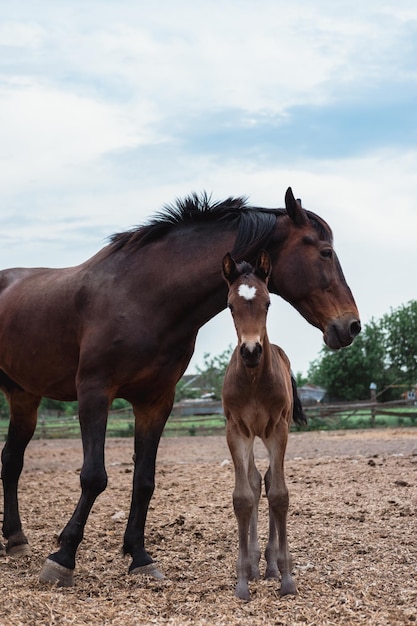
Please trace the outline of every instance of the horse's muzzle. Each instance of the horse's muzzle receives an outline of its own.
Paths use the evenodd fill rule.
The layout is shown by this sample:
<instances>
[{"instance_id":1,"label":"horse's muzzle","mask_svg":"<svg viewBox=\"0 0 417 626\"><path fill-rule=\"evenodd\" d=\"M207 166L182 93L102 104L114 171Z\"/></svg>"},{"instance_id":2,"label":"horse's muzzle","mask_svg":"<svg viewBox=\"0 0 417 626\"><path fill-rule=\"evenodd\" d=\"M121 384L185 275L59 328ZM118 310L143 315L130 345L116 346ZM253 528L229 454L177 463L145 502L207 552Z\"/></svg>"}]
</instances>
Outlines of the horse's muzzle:
<instances>
[{"instance_id":1,"label":"horse's muzzle","mask_svg":"<svg viewBox=\"0 0 417 626\"><path fill-rule=\"evenodd\" d=\"M324 334L324 341L331 349L336 350L349 345L353 342L354 338L358 335L361 329L361 324L359 319L351 314L347 314L342 317L332 321L328 326Z\"/></svg>"},{"instance_id":2,"label":"horse's muzzle","mask_svg":"<svg viewBox=\"0 0 417 626\"><path fill-rule=\"evenodd\" d=\"M240 354L246 367L251 368L258 367L262 353L262 345L258 342L255 343L243 343L240 348Z\"/></svg>"}]
</instances>

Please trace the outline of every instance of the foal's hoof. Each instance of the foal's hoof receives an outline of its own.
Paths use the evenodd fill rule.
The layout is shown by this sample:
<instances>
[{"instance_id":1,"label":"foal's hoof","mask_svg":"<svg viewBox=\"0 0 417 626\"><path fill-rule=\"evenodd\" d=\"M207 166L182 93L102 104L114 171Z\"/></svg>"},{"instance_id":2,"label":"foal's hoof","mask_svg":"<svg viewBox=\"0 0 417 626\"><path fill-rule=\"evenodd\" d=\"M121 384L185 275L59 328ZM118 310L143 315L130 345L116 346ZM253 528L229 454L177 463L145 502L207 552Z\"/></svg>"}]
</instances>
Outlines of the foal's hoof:
<instances>
[{"instance_id":1,"label":"foal's hoof","mask_svg":"<svg viewBox=\"0 0 417 626\"><path fill-rule=\"evenodd\" d=\"M28 543L21 543L23 544L11 545L12 546L7 545L6 548L6 552L8 556L19 557L27 556L31 554L31 548Z\"/></svg>"},{"instance_id":2,"label":"foal's hoof","mask_svg":"<svg viewBox=\"0 0 417 626\"><path fill-rule=\"evenodd\" d=\"M290 595L296 595L297 593L297 589L294 580L291 575L287 577L283 577L281 583L280 591L279 591L281 596Z\"/></svg>"},{"instance_id":3,"label":"foal's hoof","mask_svg":"<svg viewBox=\"0 0 417 626\"><path fill-rule=\"evenodd\" d=\"M48 558L45 562L39 576L40 581L53 584L57 583L57 586L64 587L68 587L73 586L73 570L65 567Z\"/></svg>"},{"instance_id":4,"label":"foal's hoof","mask_svg":"<svg viewBox=\"0 0 417 626\"><path fill-rule=\"evenodd\" d=\"M129 571L129 574L134 575L145 575L150 576L156 579L161 580L165 579L164 574L159 570L154 562L153 562L146 565L137 567Z\"/></svg>"},{"instance_id":5,"label":"foal's hoof","mask_svg":"<svg viewBox=\"0 0 417 626\"><path fill-rule=\"evenodd\" d=\"M247 583L242 582L238 582L238 583L235 588L235 596L240 599L247 602L250 601L250 592Z\"/></svg>"},{"instance_id":6,"label":"foal's hoof","mask_svg":"<svg viewBox=\"0 0 417 626\"><path fill-rule=\"evenodd\" d=\"M277 566L272 565L268 565L266 569L264 578L267 580L272 579L278 579L279 577L279 571Z\"/></svg>"}]
</instances>

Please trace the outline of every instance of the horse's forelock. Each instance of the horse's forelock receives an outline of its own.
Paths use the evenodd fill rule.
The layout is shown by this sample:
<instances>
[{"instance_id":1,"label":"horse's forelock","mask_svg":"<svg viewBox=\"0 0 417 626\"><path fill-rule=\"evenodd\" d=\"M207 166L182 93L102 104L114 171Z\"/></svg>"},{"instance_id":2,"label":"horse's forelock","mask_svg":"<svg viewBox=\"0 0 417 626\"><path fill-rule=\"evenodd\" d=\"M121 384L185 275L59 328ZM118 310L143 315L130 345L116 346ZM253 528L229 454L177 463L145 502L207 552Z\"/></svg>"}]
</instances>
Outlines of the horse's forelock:
<instances>
[{"instance_id":1,"label":"horse's forelock","mask_svg":"<svg viewBox=\"0 0 417 626\"><path fill-rule=\"evenodd\" d=\"M333 234L331 229L329 225L320 217L316 214L310 211L306 211L308 217L310 222L317 232L320 239L329 243L333 243Z\"/></svg>"}]
</instances>

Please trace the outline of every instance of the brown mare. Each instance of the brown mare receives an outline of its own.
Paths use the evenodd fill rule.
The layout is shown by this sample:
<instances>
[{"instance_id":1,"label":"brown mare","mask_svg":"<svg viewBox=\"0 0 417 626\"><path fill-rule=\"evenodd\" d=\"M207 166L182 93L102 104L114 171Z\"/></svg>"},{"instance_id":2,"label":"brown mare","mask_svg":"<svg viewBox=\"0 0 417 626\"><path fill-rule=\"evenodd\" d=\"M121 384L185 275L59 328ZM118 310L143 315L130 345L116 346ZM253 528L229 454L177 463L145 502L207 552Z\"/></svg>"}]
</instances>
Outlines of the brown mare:
<instances>
[{"instance_id":1,"label":"brown mare","mask_svg":"<svg viewBox=\"0 0 417 626\"><path fill-rule=\"evenodd\" d=\"M284 476L284 459L290 422L293 415L293 394L290 365L288 358L281 348L269 342L266 326L267 314L270 303L270 296L267 285L271 271L271 263L269 253L262 251L255 267L245 262L237 265L229 253L223 258L223 274L229 286L228 305L232 314L238 338L238 344L233 353L225 376L223 390L223 406L227 420L226 435L235 470L235 486L233 494L233 504L238 524L239 552L237 564L237 583L235 591L236 596L245 600L250 600L248 581L259 578L260 549L257 534L258 508L261 492L262 479L254 461L253 448L255 437L259 437L267 448L270 464L265 476L265 484L269 507L269 538L265 553L267 564L265 578L277 578L281 572L281 595L296 594L296 588L291 572L291 559L288 547L286 525L289 498Z\"/></svg>"},{"instance_id":2,"label":"brown mare","mask_svg":"<svg viewBox=\"0 0 417 626\"><path fill-rule=\"evenodd\" d=\"M154 490L156 454L164 426L172 408L176 384L184 372L191 357L199 328L226 307L226 285L221 272L221 260L228 249L236 259L253 262L261 249L267 249L273 261L269 289L287 300L312 324L320 329L328 346L335 349L349 345L360 330L359 314L333 248L331 229L320 217L303 209L288 188L285 198L286 209L265 209L248 206L244 200L231 198L221 203L210 203L208 197L193 195L169 207L145 226L114 235L108 245L80 266L63 269L10 269L0 272L0 385L10 404L10 424L6 443L2 452L4 500L3 534L7 553L18 555L28 551L18 509L18 481L22 470L25 449L35 430L39 403L43 396L64 401L78 400L84 459L80 476L81 495L73 514L58 538L58 549L47 558L40 579L64 585L72 585L77 552L92 505L107 485L104 450L108 410L114 398L121 397L131 402L135 418L134 453L135 462L131 507L123 543L124 553L132 557L129 572L162 576L145 547L144 532L148 507Z\"/></svg>"}]
</instances>

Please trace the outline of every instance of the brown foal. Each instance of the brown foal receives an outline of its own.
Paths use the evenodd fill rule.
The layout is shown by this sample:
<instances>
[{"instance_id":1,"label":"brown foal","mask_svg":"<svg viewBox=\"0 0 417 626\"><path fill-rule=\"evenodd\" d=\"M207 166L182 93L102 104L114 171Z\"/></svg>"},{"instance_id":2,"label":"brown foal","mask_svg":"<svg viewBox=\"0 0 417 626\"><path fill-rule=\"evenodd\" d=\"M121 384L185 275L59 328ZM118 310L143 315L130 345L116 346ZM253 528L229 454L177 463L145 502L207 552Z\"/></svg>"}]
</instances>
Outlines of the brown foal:
<instances>
[{"instance_id":1,"label":"brown foal","mask_svg":"<svg viewBox=\"0 0 417 626\"><path fill-rule=\"evenodd\" d=\"M293 412L293 395L289 360L283 350L269 342L266 327L267 312L270 302L270 296L267 285L271 270L271 262L269 253L262 251L255 267L245 262L237 264L228 253L223 260L223 274L229 286L228 301L238 336L238 344L233 353L224 379L223 402L227 423L227 441L235 468L235 487L233 493L233 504L238 524L239 546L235 595L244 600L250 600L248 581L259 578L260 550L257 533L258 507L261 491L262 479L254 461L253 445L255 437L260 437L269 452L270 465L265 475L265 484L269 507L269 537L265 553L267 565L264 578L277 578L281 574L280 595L296 594L296 587L291 571L292 565L288 547L286 525L289 498L284 476L284 460L289 428Z\"/></svg>"}]
</instances>

